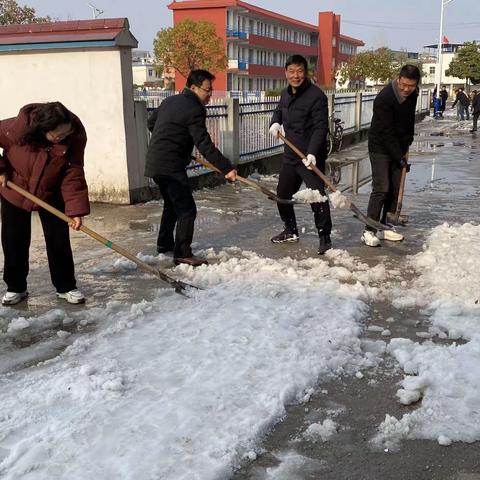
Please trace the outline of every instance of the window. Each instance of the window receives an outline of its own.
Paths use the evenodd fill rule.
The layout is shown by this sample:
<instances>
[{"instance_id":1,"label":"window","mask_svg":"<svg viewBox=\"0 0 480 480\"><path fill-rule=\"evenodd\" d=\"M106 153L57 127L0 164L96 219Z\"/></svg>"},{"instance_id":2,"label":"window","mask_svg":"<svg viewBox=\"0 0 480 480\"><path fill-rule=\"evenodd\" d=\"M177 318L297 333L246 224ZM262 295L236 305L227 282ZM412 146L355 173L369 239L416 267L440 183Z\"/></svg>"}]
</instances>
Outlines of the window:
<instances>
[{"instance_id":1,"label":"window","mask_svg":"<svg viewBox=\"0 0 480 480\"><path fill-rule=\"evenodd\" d=\"M149 77L153 77L154 76L154 72L153 69L148 69L148 75Z\"/></svg>"},{"instance_id":2,"label":"window","mask_svg":"<svg viewBox=\"0 0 480 480\"><path fill-rule=\"evenodd\" d=\"M429 73L430 75L434 75L435 73L436 68L435 66L431 66L430 68L429 66Z\"/></svg>"}]
</instances>

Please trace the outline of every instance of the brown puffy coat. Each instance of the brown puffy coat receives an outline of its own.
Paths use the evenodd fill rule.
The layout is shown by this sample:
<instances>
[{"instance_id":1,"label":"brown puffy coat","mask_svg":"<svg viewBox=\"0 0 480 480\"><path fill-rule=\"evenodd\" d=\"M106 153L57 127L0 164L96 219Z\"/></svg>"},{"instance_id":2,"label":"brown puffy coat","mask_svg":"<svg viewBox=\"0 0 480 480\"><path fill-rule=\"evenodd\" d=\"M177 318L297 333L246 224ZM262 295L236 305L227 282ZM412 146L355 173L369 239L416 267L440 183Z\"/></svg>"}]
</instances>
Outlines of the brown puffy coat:
<instances>
[{"instance_id":1,"label":"brown puffy coat","mask_svg":"<svg viewBox=\"0 0 480 480\"><path fill-rule=\"evenodd\" d=\"M38 148L27 145L19 145L19 141L27 126L38 104L29 104L22 108L17 117L6 119L0 122L0 147L4 149L3 158L0 154L0 173L7 173L8 179L47 202L60 197L64 202L66 215L73 217L86 215L90 213L90 207L88 197L88 191L83 168L84 158L84 151L87 139L85 130L78 117L72 114L75 133L66 138L62 144L53 144L47 148ZM0 195L16 206L28 211L37 210L37 206L19 194L8 188L0 187Z\"/></svg>"}]
</instances>

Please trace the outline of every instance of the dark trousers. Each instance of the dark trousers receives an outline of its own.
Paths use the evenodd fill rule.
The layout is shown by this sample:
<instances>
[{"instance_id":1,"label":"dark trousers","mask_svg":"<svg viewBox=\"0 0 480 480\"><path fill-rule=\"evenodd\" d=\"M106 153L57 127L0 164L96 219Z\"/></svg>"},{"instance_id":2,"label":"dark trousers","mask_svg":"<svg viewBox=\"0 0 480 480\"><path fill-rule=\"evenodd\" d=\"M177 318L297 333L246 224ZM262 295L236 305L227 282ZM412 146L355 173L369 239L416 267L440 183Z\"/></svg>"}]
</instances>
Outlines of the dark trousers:
<instances>
[{"instance_id":1,"label":"dark trousers","mask_svg":"<svg viewBox=\"0 0 480 480\"><path fill-rule=\"evenodd\" d=\"M325 195L325 189L323 181L312 171L308 169L302 164L294 165L283 163L279 177L279 182L277 188L277 195L283 199L291 199L294 194L299 191L303 181L307 188L320 191L321 195ZM320 235L330 235L332 226L329 203L327 201L320 203L312 203L311 208L314 214L315 225ZM285 224L286 228L293 233L298 234L294 209L292 205L277 203L278 209L281 218ZM324 172L325 160L317 165Z\"/></svg>"},{"instance_id":2,"label":"dark trousers","mask_svg":"<svg viewBox=\"0 0 480 480\"><path fill-rule=\"evenodd\" d=\"M20 293L27 290L27 278L29 271L29 250L31 239L31 212L19 208L2 198L1 203L1 219L2 223L1 236L4 255L4 267L3 278L7 286L7 291ZM40 209L39 214L44 234L51 280L58 293L64 293L77 288L75 278L73 257L69 237L69 227L67 223L45 210ZM55 207L63 211L63 203L56 202Z\"/></svg>"},{"instance_id":3,"label":"dark trousers","mask_svg":"<svg viewBox=\"0 0 480 480\"><path fill-rule=\"evenodd\" d=\"M197 212L191 189L186 172L173 173L175 174L156 176L153 179L160 189L164 202L162 217L157 242L157 247L173 249L175 258L184 258L192 256L191 244L193 240L194 224Z\"/></svg>"},{"instance_id":4,"label":"dark trousers","mask_svg":"<svg viewBox=\"0 0 480 480\"><path fill-rule=\"evenodd\" d=\"M368 204L367 215L373 219L385 223L387 213L396 211L402 168L399 162L392 159L388 155L369 151L372 173L372 190ZM366 226L367 230L376 231L373 228Z\"/></svg>"},{"instance_id":5,"label":"dark trousers","mask_svg":"<svg viewBox=\"0 0 480 480\"><path fill-rule=\"evenodd\" d=\"M478 119L480 115L480 113L476 113L474 114L473 115L473 124L472 128L475 132L477 129Z\"/></svg>"}]
</instances>

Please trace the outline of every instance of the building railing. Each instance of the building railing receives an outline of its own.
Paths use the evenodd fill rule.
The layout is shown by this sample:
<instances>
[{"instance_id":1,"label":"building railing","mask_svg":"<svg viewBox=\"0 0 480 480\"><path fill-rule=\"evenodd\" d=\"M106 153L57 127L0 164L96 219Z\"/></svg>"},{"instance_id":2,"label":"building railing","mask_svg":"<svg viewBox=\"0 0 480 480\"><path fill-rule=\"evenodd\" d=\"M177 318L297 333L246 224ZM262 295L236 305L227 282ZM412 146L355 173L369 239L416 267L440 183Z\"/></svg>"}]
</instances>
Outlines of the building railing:
<instances>
[{"instance_id":1,"label":"building railing","mask_svg":"<svg viewBox=\"0 0 480 480\"><path fill-rule=\"evenodd\" d=\"M248 40L250 34L251 34L267 38L277 39L278 40L304 46L313 47L317 45L317 39L312 40L304 42L296 41L295 42L294 35L290 34L278 33L268 33L260 29L254 28L253 29L247 28L240 29L230 28L226 28L226 32L227 38L237 38L243 40Z\"/></svg>"}]
</instances>

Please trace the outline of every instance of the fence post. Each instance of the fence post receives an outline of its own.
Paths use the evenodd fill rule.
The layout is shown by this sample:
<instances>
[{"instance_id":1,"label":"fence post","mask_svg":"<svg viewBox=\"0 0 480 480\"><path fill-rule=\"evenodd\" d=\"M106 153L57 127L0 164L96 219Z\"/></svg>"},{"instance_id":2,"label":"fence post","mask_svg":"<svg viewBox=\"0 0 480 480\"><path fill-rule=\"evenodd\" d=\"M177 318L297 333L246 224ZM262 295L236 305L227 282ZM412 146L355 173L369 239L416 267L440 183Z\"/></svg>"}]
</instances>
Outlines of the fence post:
<instances>
[{"instance_id":1,"label":"fence post","mask_svg":"<svg viewBox=\"0 0 480 480\"><path fill-rule=\"evenodd\" d=\"M351 184L353 194L357 194L358 193L359 175L359 161L352 163L352 186Z\"/></svg>"},{"instance_id":2,"label":"fence post","mask_svg":"<svg viewBox=\"0 0 480 480\"><path fill-rule=\"evenodd\" d=\"M223 139L224 143L223 152L226 157L231 161L233 165L238 165L240 150L240 123L239 98L226 98L227 111L226 126Z\"/></svg>"},{"instance_id":3,"label":"fence post","mask_svg":"<svg viewBox=\"0 0 480 480\"><path fill-rule=\"evenodd\" d=\"M357 92L356 94L355 115L355 129L358 133L361 129L362 121L362 103L363 99L362 96L362 92Z\"/></svg>"},{"instance_id":4,"label":"fence post","mask_svg":"<svg viewBox=\"0 0 480 480\"><path fill-rule=\"evenodd\" d=\"M335 107L335 93L332 93L327 96L328 101L329 121L328 127L330 132L334 132L334 119L335 113L334 115Z\"/></svg>"}]
</instances>

